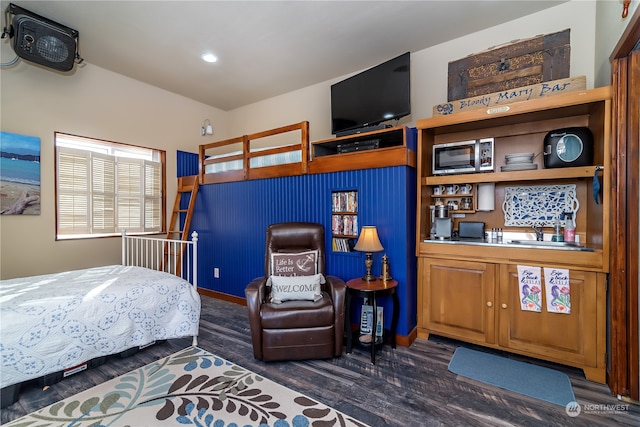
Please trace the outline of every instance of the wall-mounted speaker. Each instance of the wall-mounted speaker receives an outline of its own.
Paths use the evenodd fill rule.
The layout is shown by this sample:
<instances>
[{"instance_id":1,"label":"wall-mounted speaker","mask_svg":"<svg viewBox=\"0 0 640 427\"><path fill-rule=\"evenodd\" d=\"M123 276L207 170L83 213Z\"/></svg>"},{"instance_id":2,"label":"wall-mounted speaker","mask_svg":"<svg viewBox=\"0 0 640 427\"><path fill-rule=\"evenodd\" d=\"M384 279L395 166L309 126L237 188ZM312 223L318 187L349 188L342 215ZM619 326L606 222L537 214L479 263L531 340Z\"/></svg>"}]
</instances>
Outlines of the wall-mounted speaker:
<instances>
[{"instance_id":1,"label":"wall-mounted speaker","mask_svg":"<svg viewBox=\"0 0 640 427\"><path fill-rule=\"evenodd\" d=\"M13 16L12 25L12 47L19 57L46 67L65 72L72 70L77 56L77 41L79 33L75 30L33 13L11 3L8 9Z\"/></svg>"}]
</instances>

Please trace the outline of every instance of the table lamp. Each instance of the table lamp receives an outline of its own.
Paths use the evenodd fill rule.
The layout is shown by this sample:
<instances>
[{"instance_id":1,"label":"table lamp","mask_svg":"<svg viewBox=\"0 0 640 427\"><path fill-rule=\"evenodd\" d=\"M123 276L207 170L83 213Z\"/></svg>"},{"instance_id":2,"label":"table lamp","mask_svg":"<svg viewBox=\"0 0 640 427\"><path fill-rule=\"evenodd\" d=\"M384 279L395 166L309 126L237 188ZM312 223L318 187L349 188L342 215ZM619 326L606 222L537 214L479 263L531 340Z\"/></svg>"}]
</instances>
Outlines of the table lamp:
<instances>
[{"instance_id":1,"label":"table lamp","mask_svg":"<svg viewBox=\"0 0 640 427\"><path fill-rule=\"evenodd\" d=\"M363 226L356 244L354 250L366 252L365 267L366 265L366 275L362 277L362 280L369 282L376 280L376 277L371 274L371 269L373 264L372 257L372 252L378 252L384 249L379 240L377 230L375 226Z\"/></svg>"}]
</instances>

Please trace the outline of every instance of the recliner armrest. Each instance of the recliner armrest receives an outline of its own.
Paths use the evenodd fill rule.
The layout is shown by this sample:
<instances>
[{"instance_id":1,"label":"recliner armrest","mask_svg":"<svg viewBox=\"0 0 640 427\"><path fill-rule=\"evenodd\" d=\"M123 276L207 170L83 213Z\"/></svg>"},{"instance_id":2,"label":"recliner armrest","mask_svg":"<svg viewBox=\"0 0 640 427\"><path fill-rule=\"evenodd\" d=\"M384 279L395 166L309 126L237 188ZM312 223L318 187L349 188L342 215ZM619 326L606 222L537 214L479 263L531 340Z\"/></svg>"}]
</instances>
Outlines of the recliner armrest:
<instances>
[{"instance_id":1,"label":"recliner armrest","mask_svg":"<svg viewBox=\"0 0 640 427\"><path fill-rule=\"evenodd\" d=\"M333 301L335 317L334 325L336 330L335 349L335 356L339 356L342 354L344 342L343 339L343 335L345 320L345 310L346 288L345 282L337 276L325 276L326 284L325 284L327 292L330 294Z\"/></svg>"},{"instance_id":2,"label":"recliner armrest","mask_svg":"<svg viewBox=\"0 0 640 427\"><path fill-rule=\"evenodd\" d=\"M257 277L252 280L245 288L245 295L247 299L247 306L252 305L259 307L265 301L268 290L266 285L267 281L267 277Z\"/></svg>"},{"instance_id":3,"label":"recliner armrest","mask_svg":"<svg viewBox=\"0 0 640 427\"><path fill-rule=\"evenodd\" d=\"M245 291L246 301L248 312L248 316L250 323L250 328L254 353L254 357L257 359L262 360L262 328L260 316L260 308L266 298L268 291L266 284L267 280L267 277L259 277L254 279L246 286Z\"/></svg>"},{"instance_id":4,"label":"recliner armrest","mask_svg":"<svg viewBox=\"0 0 640 427\"><path fill-rule=\"evenodd\" d=\"M339 304L344 305L344 300L346 293L346 285L344 281L338 277L328 275L330 276L325 276L326 284L325 283L326 290L331 296L335 306Z\"/></svg>"}]
</instances>

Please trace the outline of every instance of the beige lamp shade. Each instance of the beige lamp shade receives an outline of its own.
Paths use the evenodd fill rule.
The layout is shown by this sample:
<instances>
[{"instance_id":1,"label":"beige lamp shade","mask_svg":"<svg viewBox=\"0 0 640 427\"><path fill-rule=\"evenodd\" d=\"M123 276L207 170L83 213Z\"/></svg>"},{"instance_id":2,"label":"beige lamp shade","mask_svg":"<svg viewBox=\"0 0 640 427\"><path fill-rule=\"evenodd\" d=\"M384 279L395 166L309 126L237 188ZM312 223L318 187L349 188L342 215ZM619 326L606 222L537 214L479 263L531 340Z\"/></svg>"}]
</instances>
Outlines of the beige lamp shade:
<instances>
[{"instance_id":1,"label":"beige lamp shade","mask_svg":"<svg viewBox=\"0 0 640 427\"><path fill-rule=\"evenodd\" d=\"M378 235L377 230L375 226L363 226L359 236L359 238L354 248L355 250L363 252L378 252L384 249L380 242Z\"/></svg>"},{"instance_id":2,"label":"beige lamp shade","mask_svg":"<svg viewBox=\"0 0 640 427\"><path fill-rule=\"evenodd\" d=\"M368 282L376 281L376 277L372 275L371 270L373 265L372 252L378 252L384 249L380 242L377 231L376 226L363 226L358 240L354 248L356 251L366 252L366 257L365 261L366 273L361 279Z\"/></svg>"}]
</instances>

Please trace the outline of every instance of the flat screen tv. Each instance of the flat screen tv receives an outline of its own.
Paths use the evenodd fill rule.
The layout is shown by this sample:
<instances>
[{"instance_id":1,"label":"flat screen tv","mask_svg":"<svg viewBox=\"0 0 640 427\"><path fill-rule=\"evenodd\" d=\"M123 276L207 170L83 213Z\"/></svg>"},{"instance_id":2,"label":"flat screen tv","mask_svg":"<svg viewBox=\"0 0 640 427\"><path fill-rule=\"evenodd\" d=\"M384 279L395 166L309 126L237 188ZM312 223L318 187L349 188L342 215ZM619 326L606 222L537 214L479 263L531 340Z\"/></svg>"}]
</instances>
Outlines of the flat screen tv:
<instances>
[{"instance_id":1,"label":"flat screen tv","mask_svg":"<svg viewBox=\"0 0 640 427\"><path fill-rule=\"evenodd\" d=\"M337 83L331 85L331 109L332 133L339 136L365 131L369 127L376 126L385 121L401 118L411 113L410 92L410 52L406 53Z\"/></svg>"}]
</instances>

